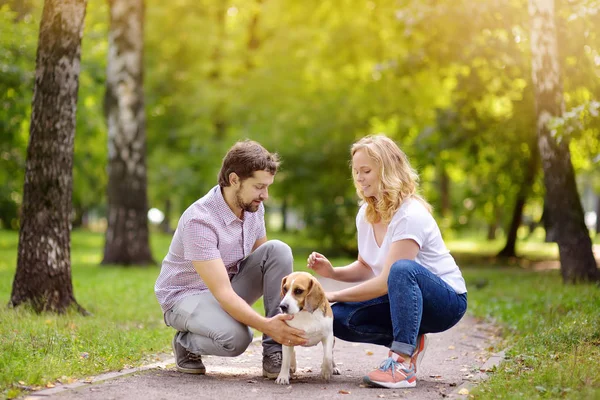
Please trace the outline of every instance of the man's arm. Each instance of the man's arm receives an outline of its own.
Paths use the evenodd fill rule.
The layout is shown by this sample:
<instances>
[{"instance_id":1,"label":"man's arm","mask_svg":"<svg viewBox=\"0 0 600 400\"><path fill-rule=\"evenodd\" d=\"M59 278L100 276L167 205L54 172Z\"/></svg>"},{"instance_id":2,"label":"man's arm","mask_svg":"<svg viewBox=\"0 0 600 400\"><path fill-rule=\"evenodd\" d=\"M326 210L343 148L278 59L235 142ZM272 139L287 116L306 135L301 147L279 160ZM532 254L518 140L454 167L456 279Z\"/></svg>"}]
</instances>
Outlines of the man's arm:
<instances>
[{"instance_id":1,"label":"man's arm","mask_svg":"<svg viewBox=\"0 0 600 400\"><path fill-rule=\"evenodd\" d=\"M267 242L267 236L265 236L257 240L256 241L252 249L252 253L253 252L259 247L266 242Z\"/></svg>"},{"instance_id":2,"label":"man's arm","mask_svg":"<svg viewBox=\"0 0 600 400\"><path fill-rule=\"evenodd\" d=\"M303 345L306 341L303 336L304 331L293 328L284 323L286 319L292 319L292 316L285 314L280 314L270 318L265 318L257 313L240 297L235 292L232 287L225 267L221 259L207 261L193 261L194 267L222 308L235 319L242 323L258 330L270 336L277 342L282 343L296 345Z\"/></svg>"}]
</instances>

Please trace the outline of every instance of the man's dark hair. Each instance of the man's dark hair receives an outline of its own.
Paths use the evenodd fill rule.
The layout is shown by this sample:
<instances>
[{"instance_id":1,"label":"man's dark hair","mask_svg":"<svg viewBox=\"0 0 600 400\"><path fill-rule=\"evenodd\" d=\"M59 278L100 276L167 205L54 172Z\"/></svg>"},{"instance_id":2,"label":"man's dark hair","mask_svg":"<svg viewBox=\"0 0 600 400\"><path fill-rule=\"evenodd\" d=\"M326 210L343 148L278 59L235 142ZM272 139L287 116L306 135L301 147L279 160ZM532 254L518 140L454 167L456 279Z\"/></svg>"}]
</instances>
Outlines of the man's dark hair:
<instances>
[{"instance_id":1,"label":"man's dark hair","mask_svg":"<svg viewBox=\"0 0 600 400\"><path fill-rule=\"evenodd\" d=\"M240 141L233 145L223 159L222 166L218 176L218 183L220 187L226 187L231 186L229 179L229 175L233 172L237 174L242 181L253 176L254 171L267 171L274 175L276 174L280 163L277 153L269 153L263 146L256 142L251 140Z\"/></svg>"}]
</instances>

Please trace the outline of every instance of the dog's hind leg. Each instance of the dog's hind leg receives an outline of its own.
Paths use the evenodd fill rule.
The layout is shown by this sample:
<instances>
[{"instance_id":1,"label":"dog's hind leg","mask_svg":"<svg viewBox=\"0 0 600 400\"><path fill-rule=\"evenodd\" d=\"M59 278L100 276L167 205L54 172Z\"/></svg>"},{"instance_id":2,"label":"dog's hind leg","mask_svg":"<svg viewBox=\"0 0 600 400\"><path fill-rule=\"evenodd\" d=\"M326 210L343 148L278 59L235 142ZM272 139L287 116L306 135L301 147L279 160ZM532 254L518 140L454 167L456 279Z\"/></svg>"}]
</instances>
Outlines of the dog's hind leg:
<instances>
[{"instance_id":1,"label":"dog's hind leg","mask_svg":"<svg viewBox=\"0 0 600 400\"><path fill-rule=\"evenodd\" d=\"M332 371L333 375L341 375L340 369L337 366L334 360L333 353L333 349L335 345L335 338L333 339L332 354Z\"/></svg>"},{"instance_id":2,"label":"dog's hind leg","mask_svg":"<svg viewBox=\"0 0 600 400\"><path fill-rule=\"evenodd\" d=\"M323 379L328 380L330 379L333 372L334 372L333 363L333 346L334 338L332 332L324 338L323 338L322 342L323 350L323 361L321 367L321 375Z\"/></svg>"}]
</instances>

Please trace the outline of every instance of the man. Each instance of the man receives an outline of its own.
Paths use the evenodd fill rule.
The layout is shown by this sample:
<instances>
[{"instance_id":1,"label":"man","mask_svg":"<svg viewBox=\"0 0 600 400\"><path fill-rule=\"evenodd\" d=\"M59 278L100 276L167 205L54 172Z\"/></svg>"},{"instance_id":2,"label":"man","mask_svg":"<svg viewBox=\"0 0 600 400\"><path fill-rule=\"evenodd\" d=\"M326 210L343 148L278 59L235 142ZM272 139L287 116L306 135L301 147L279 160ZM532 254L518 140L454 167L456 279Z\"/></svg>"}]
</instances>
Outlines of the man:
<instances>
[{"instance_id":1,"label":"man","mask_svg":"<svg viewBox=\"0 0 600 400\"><path fill-rule=\"evenodd\" d=\"M268 200L268 188L272 184L279 165L278 155L270 153L257 142L246 140L235 144L224 157L217 185L185 211L180 219L168 252L155 285L155 292L164 314L165 323L177 330L172 342L177 371L194 374L205 374L205 367L201 355L234 356L242 354L253 340L251 327L263 333L263 376L276 379L281 367L281 344L298 345L305 343L304 331L290 327L284 322L291 317L278 313L281 279L292 272L293 260L291 249L280 241L267 241L263 201ZM258 314L249 306L264 295L265 317Z\"/></svg>"}]
</instances>

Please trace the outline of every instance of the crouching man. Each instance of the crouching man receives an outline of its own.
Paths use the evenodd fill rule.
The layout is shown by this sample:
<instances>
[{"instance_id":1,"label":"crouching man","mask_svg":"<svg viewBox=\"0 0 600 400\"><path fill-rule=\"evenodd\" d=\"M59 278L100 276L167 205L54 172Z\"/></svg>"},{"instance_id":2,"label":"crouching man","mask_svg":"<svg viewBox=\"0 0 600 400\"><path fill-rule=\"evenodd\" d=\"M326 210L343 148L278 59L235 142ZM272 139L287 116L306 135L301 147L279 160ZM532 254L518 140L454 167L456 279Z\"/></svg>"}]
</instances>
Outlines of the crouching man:
<instances>
[{"instance_id":1,"label":"crouching man","mask_svg":"<svg viewBox=\"0 0 600 400\"><path fill-rule=\"evenodd\" d=\"M163 311L165 323L176 330L172 343L177 371L194 374L205 374L205 367L200 356L209 355L232 357L242 354L253 340L251 327L262 332L263 360L263 376L274 379L278 376L281 366L281 344L298 345L305 343L304 331L289 327L284 321L292 316L279 314L280 288L282 278L292 272L293 260L291 249L281 241L267 241L263 202L268 199L268 188L272 184L279 165L278 155L269 152L257 142L247 140L236 143L224 157L216 186L189 207L181 217L155 285L155 293ZM258 315L250 306L264 295L265 316Z\"/></svg>"}]
</instances>

